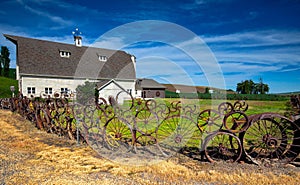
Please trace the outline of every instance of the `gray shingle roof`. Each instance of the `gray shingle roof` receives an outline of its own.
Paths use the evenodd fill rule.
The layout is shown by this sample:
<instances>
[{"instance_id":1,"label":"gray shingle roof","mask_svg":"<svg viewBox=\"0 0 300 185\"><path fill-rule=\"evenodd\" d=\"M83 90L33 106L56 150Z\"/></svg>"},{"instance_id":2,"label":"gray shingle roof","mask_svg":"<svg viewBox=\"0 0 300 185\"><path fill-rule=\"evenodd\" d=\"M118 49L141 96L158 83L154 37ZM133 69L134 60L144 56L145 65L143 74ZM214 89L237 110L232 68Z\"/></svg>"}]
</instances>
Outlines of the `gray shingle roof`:
<instances>
[{"instance_id":1,"label":"gray shingle roof","mask_svg":"<svg viewBox=\"0 0 300 185\"><path fill-rule=\"evenodd\" d=\"M154 80L152 79L148 79L142 78L144 79L137 79L136 84L136 89L138 90L147 89L145 88L152 89L165 89L167 88L163 85L162 85Z\"/></svg>"},{"instance_id":2,"label":"gray shingle roof","mask_svg":"<svg viewBox=\"0 0 300 185\"><path fill-rule=\"evenodd\" d=\"M116 78L131 79L135 79L136 75L134 65L131 59L131 55L123 51L117 50L113 50L82 46L81 48L74 45L29 38L3 34L6 38L16 44L17 48L17 64L19 67L19 72L20 74L49 76L93 78L104 78L111 79ZM60 55L60 51L66 51L71 53L70 58L62 57ZM109 59L105 62L99 60L99 56L105 56Z\"/></svg>"}]
</instances>

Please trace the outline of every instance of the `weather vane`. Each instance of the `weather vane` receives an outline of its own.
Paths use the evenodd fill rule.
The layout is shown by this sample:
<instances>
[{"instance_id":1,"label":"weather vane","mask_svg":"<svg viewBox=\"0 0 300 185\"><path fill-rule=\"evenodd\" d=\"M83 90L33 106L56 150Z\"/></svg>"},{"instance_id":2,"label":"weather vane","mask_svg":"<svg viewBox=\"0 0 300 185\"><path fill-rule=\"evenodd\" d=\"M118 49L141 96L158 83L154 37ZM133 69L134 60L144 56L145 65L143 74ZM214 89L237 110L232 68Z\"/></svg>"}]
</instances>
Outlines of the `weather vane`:
<instances>
[{"instance_id":1,"label":"weather vane","mask_svg":"<svg viewBox=\"0 0 300 185\"><path fill-rule=\"evenodd\" d=\"M78 36L82 34L77 27L74 32L73 30L72 33L74 36Z\"/></svg>"}]
</instances>

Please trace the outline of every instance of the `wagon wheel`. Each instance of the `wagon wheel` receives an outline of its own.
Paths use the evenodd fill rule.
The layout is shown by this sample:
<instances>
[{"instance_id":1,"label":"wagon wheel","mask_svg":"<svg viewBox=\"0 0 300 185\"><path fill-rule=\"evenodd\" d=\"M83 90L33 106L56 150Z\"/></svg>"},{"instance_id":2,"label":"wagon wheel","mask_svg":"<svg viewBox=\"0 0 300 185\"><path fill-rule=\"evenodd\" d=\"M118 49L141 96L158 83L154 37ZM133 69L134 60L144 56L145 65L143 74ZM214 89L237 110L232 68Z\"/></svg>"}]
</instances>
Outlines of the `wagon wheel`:
<instances>
[{"instance_id":1,"label":"wagon wheel","mask_svg":"<svg viewBox=\"0 0 300 185\"><path fill-rule=\"evenodd\" d=\"M48 117L41 108L37 108L35 112L36 122L37 127L40 129L45 129L47 131L48 124L50 123L50 119Z\"/></svg>"},{"instance_id":2,"label":"wagon wheel","mask_svg":"<svg viewBox=\"0 0 300 185\"><path fill-rule=\"evenodd\" d=\"M249 127L245 133L241 133L240 138L243 144L244 151L247 156L256 164L269 163L279 162L280 163L288 163L294 160L298 155L300 151L300 138L299 127L294 123L288 119L282 116L277 114L268 113L266 114L261 114L254 117Z\"/></svg>"},{"instance_id":3,"label":"wagon wheel","mask_svg":"<svg viewBox=\"0 0 300 185\"><path fill-rule=\"evenodd\" d=\"M103 113L101 109L94 109L91 107L87 109L87 107L75 107L74 111L78 112L78 115L76 115L76 127L79 127L80 131L80 133L88 144L92 147L97 150L103 147L104 145L103 134L103 130L105 123L106 125L107 119L103 117Z\"/></svg>"},{"instance_id":4,"label":"wagon wheel","mask_svg":"<svg viewBox=\"0 0 300 185\"><path fill-rule=\"evenodd\" d=\"M206 109L208 110L201 111L197 119L197 124L198 128L201 132L205 132L203 131L210 133L214 131L219 130L222 126L222 120L221 116L219 112L211 109Z\"/></svg>"},{"instance_id":5,"label":"wagon wheel","mask_svg":"<svg viewBox=\"0 0 300 185\"><path fill-rule=\"evenodd\" d=\"M197 143L200 141L201 137L198 130L197 131L196 123L188 117L175 115L167 118L164 120L162 122L157 128L156 132L157 146L164 156L169 157L177 152L185 146L185 145L190 146L194 145L197 146Z\"/></svg>"},{"instance_id":6,"label":"wagon wheel","mask_svg":"<svg viewBox=\"0 0 300 185\"><path fill-rule=\"evenodd\" d=\"M235 111L246 112L248 109L248 104L245 102L247 101L241 100L237 101L236 101L233 106L233 108Z\"/></svg>"},{"instance_id":7,"label":"wagon wheel","mask_svg":"<svg viewBox=\"0 0 300 185\"><path fill-rule=\"evenodd\" d=\"M104 125L103 134L103 138L105 142L108 149L113 150L118 150L121 146L125 146L128 150L128 144L132 144L131 143L133 140L132 130L130 126L127 123L120 119L116 117L115 117L111 119Z\"/></svg>"},{"instance_id":8,"label":"wagon wheel","mask_svg":"<svg viewBox=\"0 0 300 185\"><path fill-rule=\"evenodd\" d=\"M240 159L242 152L242 146L239 138L233 134L231 133L220 131L211 134L206 138L203 146L205 155L207 159L211 162L226 161L231 162L235 162Z\"/></svg>"},{"instance_id":9,"label":"wagon wheel","mask_svg":"<svg viewBox=\"0 0 300 185\"><path fill-rule=\"evenodd\" d=\"M300 119L297 119L290 127L294 133L293 134L293 141L290 145L290 146L284 155L285 155L284 157L286 158L286 162L290 162L293 161L299 156L300 152L300 123Z\"/></svg>"},{"instance_id":10,"label":"wagon wheel","mask_svg":"<svg viewBox=\"0 0 300 185\"><path fill-rule=\"evenodd\" d=\"M221 103L218 107L218 110L221 115L225 115L231 112L232 110L233 112L233 105L231 103L227 102L225 102Z\"/></svg>"},{"instance_id":11,"label":"wagon wheel","mask_svg":"<svg viewBox=\"0 0 300 185\"><path fill-rule=\"evenodd\" d=\"M135 136L135 144L138 145L144 146L148 145L152 145L156 143L155 134L156 129L159 124L159 120L156 114L149 112L151 111L145 110L141 110L136 114L135 121L135 128L134 130L138 131L134 134Z\"/></svg>"},{"instance_id":12,"label":"wagon wheel","mask_svg":"<svg viewBox=\"0 0 300 185\"><path fill-rule=\"evenodd\" d=\"M94 123L95 115L95 111L97 110L95 106L93 105L85 105L83 109L83 120L85 123L89 123L93 124Z\"/></svg>"},{"instance_id":13,"label":"wagon wheel","mask_svg":"<svg viewBox=\"0 0 300 185\"><path fill-rule=\"evenodd\" d=\"M226 114L223 120L223 124L226 130L233 133L240 133L245 131L248 127L248 118L245 113L241 112L231 112L227 114Z\"/></svg>"},{"instance_id":14,"label":"wagon wheel","mask_svg":"<svg viewBox=\"0 0 300 185\"><path fill-rule=\"evenodd\" d=\"M71 107L72 113L77 121L82 120L83 120L84 116L83 111L84 113L84 106L80 104L76 103L74 103Z\"/></svg>"}]
</instances>

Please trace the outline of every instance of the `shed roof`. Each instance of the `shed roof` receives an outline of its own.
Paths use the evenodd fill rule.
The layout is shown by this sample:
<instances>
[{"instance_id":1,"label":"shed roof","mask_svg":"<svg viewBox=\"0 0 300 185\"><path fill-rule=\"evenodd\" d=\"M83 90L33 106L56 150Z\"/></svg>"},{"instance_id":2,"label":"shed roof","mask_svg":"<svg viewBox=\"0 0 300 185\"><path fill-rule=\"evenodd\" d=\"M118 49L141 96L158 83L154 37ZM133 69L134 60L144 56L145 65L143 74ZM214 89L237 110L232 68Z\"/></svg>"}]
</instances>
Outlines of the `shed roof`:
<instances>
[{"instance_id":1,"label":"shed roof","mask_svg":"<svg viewBox=\"0 0 300 185\"><path fill-rule=\"evenodd\" d=\"M144 79L137 79L136 84L136 88L137 90L141 90L146 88L153 89L165 89L167 88L163 85L162 85L154 80L152 79L148 79L142 78Z\"/></svg>"}]
</instances>

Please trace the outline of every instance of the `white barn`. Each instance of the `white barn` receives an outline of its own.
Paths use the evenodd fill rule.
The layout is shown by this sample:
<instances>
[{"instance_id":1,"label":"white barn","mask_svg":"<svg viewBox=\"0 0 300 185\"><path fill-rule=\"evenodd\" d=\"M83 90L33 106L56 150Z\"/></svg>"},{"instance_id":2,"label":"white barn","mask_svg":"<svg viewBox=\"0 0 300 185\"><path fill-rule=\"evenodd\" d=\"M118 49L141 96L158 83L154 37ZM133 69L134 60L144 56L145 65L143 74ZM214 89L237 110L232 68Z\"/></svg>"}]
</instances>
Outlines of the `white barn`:
<instances>
[{"instance_id":1,"label":"white barn","mask_svg":"<svg viewBox=\"0 0 300 185\"><path fill-rule=\"evenodd\" d=\"M75 45L48 41L4 34L5 37L16 45L17 50L16 73L16 77L19 83L19 91L25 96L43 97L48 96L52 97L56 94L75 93L76 86L84 84L85 81L95 82L99 84L100 96L110 94L114 96L121 90L125 90L128 92L135 92L135 79L136 81L135 57L123 51L117 50L112 50L100 48L82 46L81 37L79 36L74 36ZM106 83L113 82L122 88L111 88L111 86Z\"/></svg>"}]
</instances>

